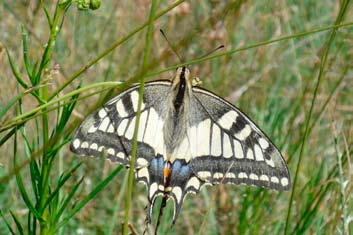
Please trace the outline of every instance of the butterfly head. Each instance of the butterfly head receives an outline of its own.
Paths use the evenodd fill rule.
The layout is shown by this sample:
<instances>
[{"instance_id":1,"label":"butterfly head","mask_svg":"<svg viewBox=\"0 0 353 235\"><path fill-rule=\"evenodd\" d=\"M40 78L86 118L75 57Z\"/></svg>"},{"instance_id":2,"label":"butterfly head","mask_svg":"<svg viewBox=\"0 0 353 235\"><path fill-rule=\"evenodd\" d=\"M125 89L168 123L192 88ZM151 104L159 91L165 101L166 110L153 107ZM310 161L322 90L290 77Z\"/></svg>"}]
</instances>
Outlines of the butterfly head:
<instances>
[{"instance_id":1,"label":"butterfly head","mask_svg":"<svg viewBox=\"0 0 353 235\"><path fill-rule=\"evenodd\" d=\"M190 70L185 66L177 68L175 77L173 79L173 86L178 86L180 84L184 84L191 85L190 78Z\"/></svg>"}]
</instances>

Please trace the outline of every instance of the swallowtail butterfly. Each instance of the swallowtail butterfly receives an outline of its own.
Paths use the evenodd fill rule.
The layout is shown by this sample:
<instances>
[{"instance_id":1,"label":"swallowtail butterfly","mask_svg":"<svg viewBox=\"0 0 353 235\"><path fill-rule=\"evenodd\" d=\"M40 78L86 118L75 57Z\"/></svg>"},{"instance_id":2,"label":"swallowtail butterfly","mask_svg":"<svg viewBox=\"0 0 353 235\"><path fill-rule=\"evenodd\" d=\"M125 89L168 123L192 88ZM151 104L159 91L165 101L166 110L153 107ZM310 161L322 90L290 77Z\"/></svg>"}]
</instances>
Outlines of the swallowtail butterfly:
<instances>
[{"instance_id":1,"label":"swallowtail butterfly","mask_svg":"<svg viewBox=\"0 0 353 235\"><path fill-rule=\"evenodd\" d=\"M201 186L223 183L254 185L281 191L290 189L291 183L288 168L280 152L264 133L243 113L236 107L213 93L192 84L189 70L185 67L179 67L173 81L166 80L152 81L145 84L137 139L138 143L135 171L137 181L145 183L148 190L147 222L151 224L152 209L157 196L161 195L165 198L171 198L174 202L173 225L177 218L186 194L199 192ZM122 164L129 168L139 95L139 84L125 91L109 101L101 108L86 119L75 133L70 147L73 152L79 155L92 155L98 157L104 154L110 161Z\"/></svg>"}]
</instances>

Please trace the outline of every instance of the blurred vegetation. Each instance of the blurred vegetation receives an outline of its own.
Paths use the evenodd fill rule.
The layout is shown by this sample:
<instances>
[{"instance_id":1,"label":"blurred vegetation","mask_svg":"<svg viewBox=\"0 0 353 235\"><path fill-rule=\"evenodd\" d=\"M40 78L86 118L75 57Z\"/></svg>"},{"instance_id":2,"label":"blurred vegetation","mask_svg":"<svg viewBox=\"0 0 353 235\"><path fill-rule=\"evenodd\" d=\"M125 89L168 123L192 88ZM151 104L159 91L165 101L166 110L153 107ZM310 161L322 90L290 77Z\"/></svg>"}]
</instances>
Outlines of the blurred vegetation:
<instances>
[{"instance_id":1,"label":"blurred vegetation","mask_svg":"<svg viewBox=\"0 0 353 235\"><path fill-rule=\"evenodd\" d=\"M143 77L147 80L169 79L180 62L159 32L162 28L194 75L200 77L203 86L232 102L249 115L268 135L281 150L289 166L294 184L292 191L280 193L253 187L226 185L203 188L199 194L187 196L177 223L171 228L173 206L170 200L163 215L159 234L353 234L352 162L353 148L353 7L349 1L292 1L288 0L268 1L180 1L176 3L169 1L157 1L148 68L141 74L146 45L147 24L150 13L150 1L97 1L62 1L60 6L55 1L2 0L0 7L0 234L121 234L124 213L127 171L108 162L90 158L80 159L70 153L68 146L72 133L84 118L111 97ZM141 183L133 186L132 206L129 222L138 235L143 233L147 200L146 189ZM222 44L226 47L205 58L196 59ZM148 233L153 233L153 226L149 226Z\"/></svg>"}]
</instances>

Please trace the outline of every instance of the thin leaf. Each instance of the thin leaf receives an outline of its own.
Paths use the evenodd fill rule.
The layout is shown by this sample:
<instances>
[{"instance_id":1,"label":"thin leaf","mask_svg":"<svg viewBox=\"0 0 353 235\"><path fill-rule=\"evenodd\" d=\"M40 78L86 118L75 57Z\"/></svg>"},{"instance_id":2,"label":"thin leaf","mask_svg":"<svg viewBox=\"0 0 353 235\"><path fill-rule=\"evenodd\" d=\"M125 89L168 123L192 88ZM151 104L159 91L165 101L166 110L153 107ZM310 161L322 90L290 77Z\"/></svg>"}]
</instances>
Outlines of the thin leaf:
<instances>
[{"instance_id":1,"label":"thin leaf","mask_svg":"<svg viewBox=\"0 0 353 235\"><path fill-rule=\"evenodd\" d=\"M12 131L10 131L1 139L0 140L0 146L2 146L5 142L6 144L6 142L12 135L16 133L17 129L17 127L15 127L10 130ZM23 125L22 123L21 126Z\"/></svg>"},{"instance_id":2,"label":"thin leaf","mask_svg":"<svg viewBox=\"0 0 353 235\"><path fill-rule=\"evenodd\" d=\"M20 222L16 216L11 210L10 213L16 225L19 232L19 234L24 235L23 228Z\"/></svg>"},{"instance_id":3,"label":"thin leaf","mask_svg":"<svg viewBox=\"0 0 353 235\"><path fill-rule=\"evenodd\" d=\"M18 69L15 65L7 48L6 49L5 47L8 58L9 63L13 74L18 82L23 88L27 89L29 86L23 81L21 77Z\"/></svg>"},{"instance_id":4,"label":"thin leaf","mask_svg":"<svg viewBox=\"0 0 353 235\"><path fill-rule=\"evenodd\" d=\"M40 179L40 174L38 165L36 161L31 161L29 164L30 168L30 172L31 178L32 188L34 192L36 199L38 200L40 196L38 187ZM30 144L28 140L26 132L24 127L22 127L20 132L25 143L25 151L28 159L30 159L33 153L33 149Z\"/></svg>"},{"instance_id":5,"label":"thin leaf","mask_svg":"<svg viewBox=\"0 0 353 235\"><path fill-rule=\"evenodd\" d=\"M123 167L124 166L120 165L118 167L114 169L112 173L107 177L88 194L90 195L87 196L77 205L69 212L63 220L56 225L55 230L54 232L64 225L76 214L88 203L101 191L102 191L107 184L118 174Z\"/></svg>"},{"instance_id":6,"label":"thin leaf","mask_svg":"<svg viewBox=\"0 0 353 235\"><path fill-rule=\"evenodd\" d=\"M17 96L10 99L8 103L1 107L0 108L0 123L1 121L4 116L8 111L17 101L21 95L17 95Z\"/></svg>"},{"instance_id":7,"label":"thin leaf","mask_svg":"<svg viewBox=\"0 0 353 235\"><path fill-rule=\"evenodd\" d=\"M38 63L37 59L34 63L32 70L32 71L33 77L36 70L37 72L38 67Z\"/></svg>"},{"instance_id":8,"label":"thin leaf","mask_svg":"<svg viewBox=\"0 0 353 235\"><path fill-rule=\"evenodd\" d=\"M74 172L81 166L82 162L80 162L75 166L68 172L66 174L62 174L59 180L59 182L57 186L54 191L50 194L50 196L47 200L45 204L45 207L59 194L60 190L64 184L65 184L67 180L71 178ZM78 187L81 182L78 182L80 183L77 185Z\"/></svg>"},{"instance_id":9,"label":"thin leaf","mask_svg":"<svg viewBox=\"0 0 353 235\"><path fill-rule=\"evenodd\" d=\"M25 30L23 24L21 28L22 32L23 50L23 54L24 62L28 77L29 77L31 82L32 82L32 86L36 86L38 84L34 84L33 77L33 75L30 63L28 57L28 38Z\"/></svg>"},{"instance_id":10,"label":"thin leaf","mask_svg":"<svg viewBox=\"0 0 353 235\"><path fill-rule=\"evenodd\" d=\"M71 201L74 195L79 187L83 181L84 177L82 177L76 184L72 189L66 198L63 202L60 209L56 215L55 218L56 221L59 221L60 218L63 213Z\"/></svg>"},{"instance_id":11,"label":"thin leaf","mask_svg":"<svg viewBox=\"0 0 353 235\"><path fill-rule=\"evenodd\" d=\"M22 98L26 95L30 93L32 93L37 99L42 100L38 97L37 93L33 92L34 91L38 89L43 86L35 86L37 87L32 87L28 89L22 93L19 94L11 99L10 100L7 104L2 107L0 107L0 121L13 105Z\"/></svg>"},{"instance_id":12,"label":"thin leaf","mask_svg":"<svg viewBox=\"0 0 353 235\"><path fill-rule=\"evenodd\" d=\"M1 209L0 211L0 215L5 223L5 224L7 227L9 231L12 235L16 235L16 234L11 227L9 222L8 221L5 217Z\"/></svg>"},{"instance_id":13,"label":"thin leaf","mask_svg":"<svg viewBox=\"0 0 353 235\"><path fill-rule=\"evenodd\" d=\"M41 6L44 11L46 18L48 22L50 28L52 27L52 23L49 12L45 5L44 6L43 1L41 1Z\"/></svg>"},{"instance_id":14,"label":"thin leaf","mask_svg":"<svg viewBox=\"0 0 353 235\"><path fill-rule=\"evenodd\" d=\"M67 124L72 112L73 111L77 101L80 94L80 93L73 95L67 103L63 106L62 111L62 115L61 113L60 119L56 127L53 131L51 136L57 135L61 133L64 129L66 125ZM76 90L81 88L80 84L76 89ZM60 104L59 105L60 107Z\"/></svg>"},{"instance_id":15,"label":"thin leaf","mask_svg":"<svg viewBox=\"0 0 353 235\"><path fill-rule=\"evenodd\" d=\"M36 221L35 217L31 214L28 214L27 219L27 228L28 234L37 234L35 233L36 227Z\"/></svg>"},{"instance_id":16,"label":"thin leaf","mask_svg":"<svg viewBox=\"0 0 353 235\"><path fill-rule=\"evenodd\" d=\"M30 211L34 216L40 220L41 220L41 216L32 204L25 187L23 182L22 177L19 172L20 171L16 171L15 173L17 185L19 189L23 200ZM17 147L17 139L15 134L14 149L14 161L13 159L14 168L15 170L18 166L17 165L17 151L16 153Z\"/></svg>"}]
</instances>

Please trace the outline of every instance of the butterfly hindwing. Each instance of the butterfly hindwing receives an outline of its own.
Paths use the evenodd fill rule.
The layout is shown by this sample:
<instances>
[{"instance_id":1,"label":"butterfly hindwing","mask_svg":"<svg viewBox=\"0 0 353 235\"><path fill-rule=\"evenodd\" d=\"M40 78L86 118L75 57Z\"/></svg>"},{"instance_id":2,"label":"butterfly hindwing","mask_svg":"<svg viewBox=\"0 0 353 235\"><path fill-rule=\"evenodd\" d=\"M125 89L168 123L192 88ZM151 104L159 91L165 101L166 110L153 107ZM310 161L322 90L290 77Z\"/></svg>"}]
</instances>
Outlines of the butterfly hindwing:
<instances>
[{"instance_id":1,"label":"butterfly hindwing","mask_svg":"<svg viewBox=\"0 0 353 235\"><path fill-rule=\"evenodd\" d=\"M174 200L174 210L173 221L174 223L180 211L185 196L189 193L197 193L203 185L208 184L228 183L235 184L244 184L270 188L277 190L286 190L290 188L290 184L289 173L285 163L280 153L264 133L244 114L238 109L226 101L210 92L200 88L193 87L193 95L190 99L190 104L187 135L173 154L175 159L171 165L171 178L169 195ZM161 166L159 174L163 174ZM160 183L164 179L161 176ZM162 167L162 159L160 164Z\"/></svg>"}]
</instances>

